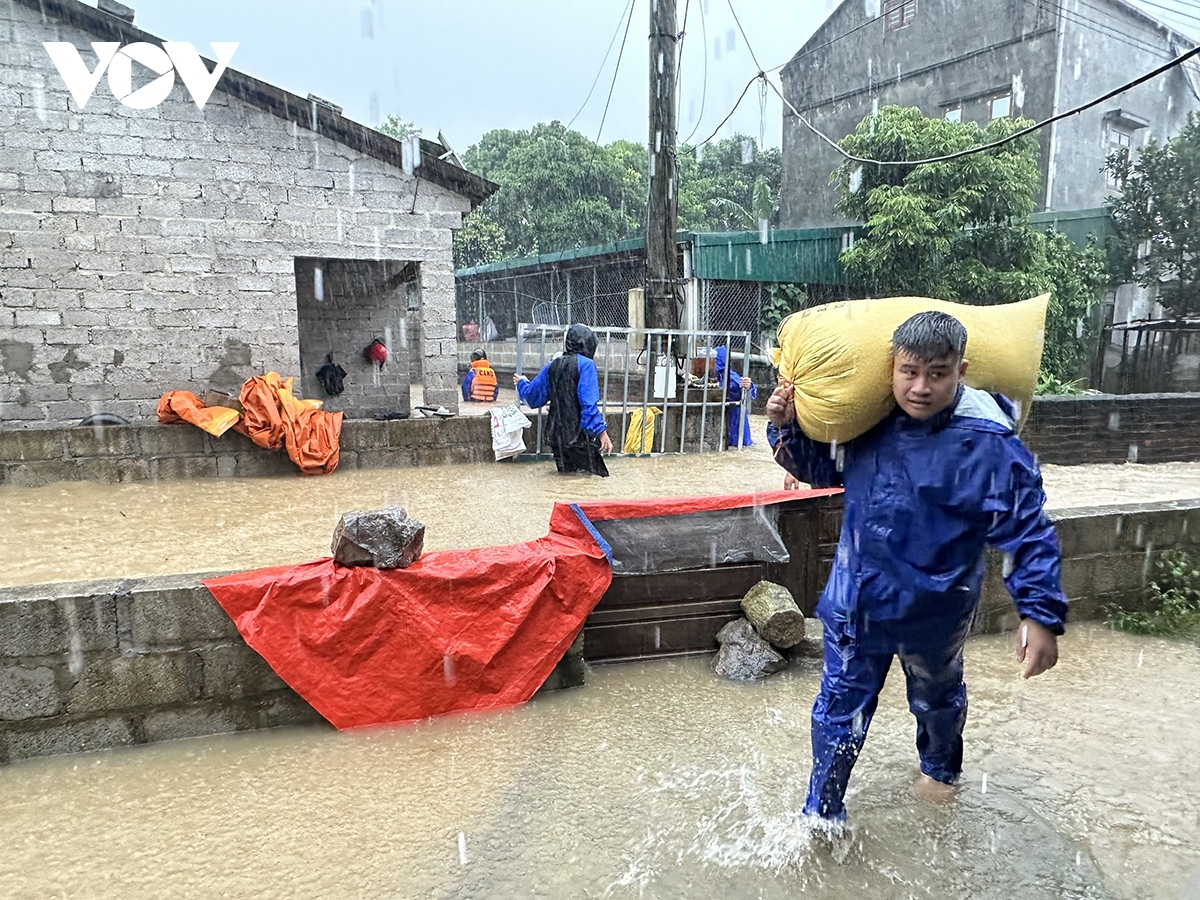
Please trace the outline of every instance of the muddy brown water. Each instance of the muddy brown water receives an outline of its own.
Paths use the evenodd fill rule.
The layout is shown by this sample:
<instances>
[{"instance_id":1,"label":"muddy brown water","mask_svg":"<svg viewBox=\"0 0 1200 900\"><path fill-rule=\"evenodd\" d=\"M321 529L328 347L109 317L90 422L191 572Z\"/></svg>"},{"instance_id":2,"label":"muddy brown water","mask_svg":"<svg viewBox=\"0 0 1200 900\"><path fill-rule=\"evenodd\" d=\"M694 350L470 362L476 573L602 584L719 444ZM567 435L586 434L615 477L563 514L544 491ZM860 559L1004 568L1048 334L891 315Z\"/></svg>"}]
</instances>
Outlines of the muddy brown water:
<instances>
[{"instance_id":1,"label":"muddy brown water","mask_svg":"<svg viewBox=\"0 0 1200 900\"><path fill-rule=\"evenodd\" d=\"M38 488L0 487L0 586L189 572L235 570L302 562L329 555L331 535L341 513L399 503L427 525L425 548L439 550L521 542L544 536L555 501L710 495L778 490L783 476L763 440L744 450L684 457L618 458L610 461L611 478L556 475L552 463L514 462L337 472L317 478L203 479L122 485L66 482ZM1046 466L1043 471L1051 508L1200 497L1200 462L1155 465Z\"/></svg>"},{"instance_id":2,"label":"muddy brown water","mask_svg":"<svg viewBox=\"0 0 1200 900\"><path fill-rule=\"evenodd\" d=\"M1178 900L1200 861L1200 759L1195 750L1200 709L1200 648L1186 643L1128 636L1088 623L1070 630L1058 668L1033 681L1021 681L1009 639L991 635L969 641L966 664L971 704L963 785L954 805L932 808L910 795L917 759L899 671L893 671L848 796L852 830L836 842L816 838L797 822L809 765L808 713L818 684L817 658L759 684L722 681L697 658L597 668L584 688L539 698L522 708L355 734L310 726L23 762L0 769L0 816L6 834L0 864L0 896L8 898L476 898L739 898L1049 900Z\"/></svg>"}]
</instances>

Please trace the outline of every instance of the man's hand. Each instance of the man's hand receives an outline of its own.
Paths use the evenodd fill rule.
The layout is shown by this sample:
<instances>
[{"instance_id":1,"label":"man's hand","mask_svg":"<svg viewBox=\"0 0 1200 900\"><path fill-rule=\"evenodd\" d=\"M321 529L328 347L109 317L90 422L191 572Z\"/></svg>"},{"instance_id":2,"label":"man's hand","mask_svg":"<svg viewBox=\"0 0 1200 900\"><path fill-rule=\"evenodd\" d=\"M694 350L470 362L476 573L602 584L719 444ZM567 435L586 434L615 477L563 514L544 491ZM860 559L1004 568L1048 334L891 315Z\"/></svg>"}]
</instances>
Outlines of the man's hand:
<instances>
[{"instance_id":1,"label":"man's hand","mask_svg":"<svg viewBox=\"0 0 1200 900\"><path fill-rule=\"evenodd\" d=\"M779 427L795 421L794 398L794 388L791 383L781 380L779 385L768 400L766 406L766 413L770 422Z\"/></svg>"},{"instance_id":2,"label":"man's hand","mask_svg":"<svg viewBox=\"0 0 1200 900\"><path fill-rule=\"evenodd\" d=\"M514 374L513 379L514 386L519 386L520 382L525 379L525 376L518 374Z\"/></svg>"},{"instance_id":3,"label":"man's hand","mask_svg":"<svg viewBox=\"0 0 1200 900\"><path fill-rule=\"evenodd\" d=\"M797 478L789 472L785 472L783 490L799 490L801 483L798 478Z\"/></svg>"},{"instance_id":4,"label":"man's hand","mask_svg":"<svg viewBox=\"0 0 1200 900\"><path fill-rule=\"evenodd\" d=\"M750 391L753 387L753 381L748 377L742 377L740 382L742 390L746 392Z\"/></svg>"},{"instance_id":5,"label":"man's hand","mask_svg":"<svg viewBox=\"0 0 1200 900\"><path fill-rule=\"evenodd\" d=\"M613 444L606 430L600 436L600 447L601 453L606 455L611 453L613 449Z\"/></svg>"},{"instance_id":6,"label":"man's hand","mask_svg":"<svg viewBox=\"0 0 1200 900\"><path fill-rule=\"evenodd\" d=\"M1020 645L1018 651L1018 660L1026 663L1023 677L1027 679L1039 675L1055 666L1058 659L1057 636L1044 626L1029 618L1021 619L1019 634Z\"/></svg>"}]
</instances>

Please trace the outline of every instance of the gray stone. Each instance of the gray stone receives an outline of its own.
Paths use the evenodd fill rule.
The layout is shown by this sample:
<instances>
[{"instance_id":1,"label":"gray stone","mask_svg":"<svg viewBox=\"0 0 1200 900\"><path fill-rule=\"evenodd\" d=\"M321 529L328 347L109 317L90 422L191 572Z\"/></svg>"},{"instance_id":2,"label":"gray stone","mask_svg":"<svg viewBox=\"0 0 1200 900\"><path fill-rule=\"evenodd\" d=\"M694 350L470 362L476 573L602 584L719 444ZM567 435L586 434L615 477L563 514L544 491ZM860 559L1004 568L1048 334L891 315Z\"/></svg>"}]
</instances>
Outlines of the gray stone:
<instances>
[{"instance_id":1,"label":"gray stone","mask_svg":"<svg viewBox=\"0 0 1200 900\"><path fill-rule=\"evenodd\" d=\"M128 656L92 661L86 667L68 698L68 713L108 712L185 702L200 696L202 674L198 655L193 653L177 652Z\"/></svg>"},{"instance_id":2,"label":"gray stone","mask_svg":"<svg viewBox=\"0 0 1200 900\"><path fill-rule=\"evenodd\" d=\"M805 620L787 587L764 580L753 586L740 603L747 618L754 626L760 636L774 646L781 648L791 647L803 639L805 632Z\"/></svg>"},{"instance_id":3,"label":"gray stone","mask_svg":"<svg viewBox=\"0 0 1200 900\"><path fill-rule=\"evenodd\" d=\"M10 721L53 716L62 711L62 701L57 689L55 671L47 667L28 668L17 666L0 667L0 719Z\"/></svg>"},{"instance_id":4,"label":"gray stone","mask_svg":"<svg viewBox=\"0 0 1200 900\"><path fill-rule=\"evenodd\" d=\"M29 723L0 733L7 756L10 761L42 756L93 751L131 745L138 741L130 718L120 716L72 722Z\"/></svg>"},{"instance_id":5,"label":"gray stone","mask_svg":"<svg viewBox=\"0 0 1200 900\"><path fill-rule=\"evenodd\" d=\"M343 566L372 566L382 569L407 568L422 554L425 525L409 516L402 507L386 507L378 512L351 511L342 516L333 535L332 550L335 560Z\"/></svg>"},{"instance_id":6,"label":"gray stone","mask_svg":"<svg viewBox=\"0 0 1200 900\"><path fill-rule=\"evenodd\" d=\"M758 635L748 620L738 619L725 625L717 635L717 640L721 647L711 663L716 674L735 680L752 680L762 678L786 668L788 664L787 660Z\"/></svg>"}]
</instances>

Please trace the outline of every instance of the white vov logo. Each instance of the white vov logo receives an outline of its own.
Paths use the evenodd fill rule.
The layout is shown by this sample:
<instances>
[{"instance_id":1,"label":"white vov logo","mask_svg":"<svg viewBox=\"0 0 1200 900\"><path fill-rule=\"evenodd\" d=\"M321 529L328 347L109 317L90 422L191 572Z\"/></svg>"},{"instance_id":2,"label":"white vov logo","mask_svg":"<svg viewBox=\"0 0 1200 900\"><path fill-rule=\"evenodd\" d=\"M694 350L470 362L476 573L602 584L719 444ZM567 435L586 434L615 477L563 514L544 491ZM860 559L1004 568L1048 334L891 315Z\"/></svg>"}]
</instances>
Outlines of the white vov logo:
<instances>
[{"instance_id":1,"label":"white vov logo","mask_svg":"<svg viewBox=\"0 0 1200 900\"><path fill-rule=\"evenodd\" d=\"M136 109L150 109L167 98L174 86L175 73L180 76L199 109L203 108L237 48L240 42L211 42L211 46L218 64L210 74L199 54L189 42L164 42L161 47L145 42L132 43L122 48L119 42L92 42L91 46L99 59L95 71L89 71L77 48L70 42L44 42L43 44L79 107L85 107L107 69L110 91L125 106ZM132 90L132 65L135 61L160 76L136 90Z\"/></svg>"}]
</instances>

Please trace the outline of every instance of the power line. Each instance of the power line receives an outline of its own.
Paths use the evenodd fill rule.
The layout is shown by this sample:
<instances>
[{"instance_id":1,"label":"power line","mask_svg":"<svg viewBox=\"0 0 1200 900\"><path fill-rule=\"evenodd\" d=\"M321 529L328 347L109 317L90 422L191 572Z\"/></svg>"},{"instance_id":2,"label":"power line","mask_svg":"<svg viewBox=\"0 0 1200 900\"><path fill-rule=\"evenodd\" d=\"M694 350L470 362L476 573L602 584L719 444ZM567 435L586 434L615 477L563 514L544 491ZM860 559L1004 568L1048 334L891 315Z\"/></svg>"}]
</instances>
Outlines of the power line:
<instances>
[{"instance_id":1,"label":"power line","mask_svg":"<svg viewBox=\"0 0 1200 900\"><path fill-rule=\"evenodd\" d=\"M1200 16L1188 14L1181 10L1166 6L1162 4L1153 2L1150 0L1137 0L1136 5L1148 6L1171 14L1185 21L1200 23Z\"/></svg>"},{"instance_id":2,"label":"power line","mask_svg":"<svg viewBox=\"0 0 1200 900\"><path fill-rule=\"evenodd\" d=\"M1066 9L1065 0L1060 0L1055 7L1056 14L1061 15L1064 20L1100 35L1144 52L1167 59L1171 59L1169 51L1118 31L1116 28L1090 18L1078 11ZM1091 6L1081 0L1079 4L1100 13L1099 8ZM1036 0L1024 0L1028 5L1036 9Z\"/></svg>"},{"instance_id":3,"label":"power line","mask_svg":"<svg viewBox=\"0 0 1200 900\"><path fill-rule=\"evenodd\" d=\"M765 73L761 72L750 78L734 106L708 138L701 142L701 144L706 144L710 142L734 114L750 88L760 78L766 80Z\"/></svg>"},{"instance_id":4,"label":"power line","mask_svg":"<svg viewBox=\"0 0 1200 900\"><path fill-rule=\"evenodd\" d=\"M567 125L568 130L581 113L588 103L603 72L604 67L611 52L612 46L615 44L617 36L621 30L621 23L634 0L628 0L625 8L622 12L615 30L599 68L587 95L581 106Z\"/></svg>"},{"instance_id":5,"label":"power line","mask_svg":"<svg viewBox=\"0 0 1200 900\"><path fill-rule=\"evenodd\" d=\"M703 119L706 102L708 63L708 49L705 12L704 8L705 2L700 2L699 9L702 33L703 55L703 71L702 94L699 114L691 133L681 144L687 144L696 133Z\"/></svg>"},{"instance_id":6,"label":"power line","mask_svg":"<svg viewBox=\"0 0 1200 900\"><path fill-rule=\"evenodd\" d=\"M770 86L806 127L848 160L864 164L883 166L912 166L949 161L996 148L1053 123L1080 113L1131 89L1175 67L1200 54L1200 45L1163 65L1091 101L1022 129L1004 138L972 148L941 156L916 160L878 160L854 156L841 148L837 143L814 126L791 104L774 83L766 79Z\"/></svg>"},{"instance_id":7,"label":"power line","mask_svg":"<svg viewBox=\"0 0 1200 900\"><path fill-rule=\"evenodd\" d=\"M731 0L726 1L745 43L751 55L753 62L760 72L764 71L757 58L751 46L745 31L738 17Z\"/></svg>"},{"instance_id":8,"label":"power line","mask_svg":"<svg viewBox=\"0 0 1200 900\"><path fill-rule=\"evenodd\" d=\"M635 5L634 0L630 0L628 8L629 12L624 33L616 62L612 81L597 134L596 143L598 145L610 105L616 82L623 53L633 16Z\"/></svg>"}]
</instances>

